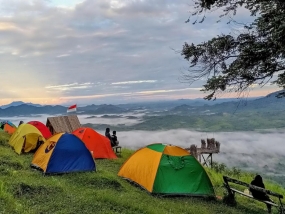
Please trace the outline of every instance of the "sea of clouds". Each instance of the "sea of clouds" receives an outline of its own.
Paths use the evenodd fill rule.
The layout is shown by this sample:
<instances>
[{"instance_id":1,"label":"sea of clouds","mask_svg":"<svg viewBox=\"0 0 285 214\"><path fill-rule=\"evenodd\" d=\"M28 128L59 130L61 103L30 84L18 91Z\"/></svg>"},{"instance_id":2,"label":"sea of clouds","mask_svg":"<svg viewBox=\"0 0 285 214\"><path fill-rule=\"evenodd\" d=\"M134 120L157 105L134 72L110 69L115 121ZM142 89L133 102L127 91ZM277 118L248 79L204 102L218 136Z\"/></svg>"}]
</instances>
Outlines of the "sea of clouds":
<instances>
[{"instance_id":1,"label":"sea of clouds","mask_svg":"<svg viewBox=\"0 0 285 214\"><path fill-rule=\"evenodd\" d=\"M138 130L117 132L118 138L122 147L136 150L149 144L156 143L160 143L176 145L183 148L187 148L194 144L200 147L201 145L201 139L214 138L221 143L220 154L213 154L213 160L221 163L225 163L228 167L237 167L252 171L255 171L263 173L270 173L275 169L277 164L283 164L285 167L285 130L268 130L268 132L201 132L184 129L174 129L176 130L154 131L146 131ZM102 115L98 115L89 119L90 115L78 115L79 119L82 124L88 123L99 124L110 124L114 125L119 124L132 125L141 122L140 115L136 115L137 118L128 119L128 115L122 115L118 118L101 118ZM1 117L0 120L9 120L17 125L21 119L25 122L36 120L46 123L46 118L50 115L34 115L36 116L22 117L9 117L5 118ZM280 171L278 172L275 171L274 174L278 173L285 176L285 172ZM99 133L104 134L104 130L97 130Z\"/></svg>"}]
</instances>

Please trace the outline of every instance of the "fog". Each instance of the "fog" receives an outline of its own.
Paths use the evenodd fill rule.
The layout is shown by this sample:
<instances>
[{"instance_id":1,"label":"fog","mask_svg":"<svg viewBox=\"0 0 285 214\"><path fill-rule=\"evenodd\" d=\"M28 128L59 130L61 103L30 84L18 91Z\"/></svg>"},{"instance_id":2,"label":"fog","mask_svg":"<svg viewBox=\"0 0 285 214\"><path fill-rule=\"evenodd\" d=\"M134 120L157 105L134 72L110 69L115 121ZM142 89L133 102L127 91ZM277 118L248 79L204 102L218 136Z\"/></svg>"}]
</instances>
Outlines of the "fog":
<instances>
[{"instance_id":1,"label":"fog","mask_svg":"<svg viewBox=\"0 0 285 214\"><path fill-rule=\"evenodd\" d=\"M137 149L152 143L160 143L176 145L186 148L193 144L194 144L201 148L201 139L211 138L214 137L221 145L219 154L213 154L213 161L224 163L229 167L236 167L259 172L265 173L284 174L285 176L285 144L284 140L285 132L272 131L267 133L249 132L229 132L207 133L181 129L176 130L160 131L136 131L118 132L117 135L121 145L126 148ZM284 171L278 171L275 165L284 165Z\"/></svg>"},{"instance_id":2,"label":"fog","mask_svg":"<svg viewBox=\"0 0 285 214\"><path fill-rule=\"evenodd\" d=\"M266 133L252 132L216 132L210 133L200 132L182 129L175 129L177 130L157 131L142 131L138 130L132 131L117 132L117 134L120 144L123 148L137 149L153 143L160 143L176 145L185 148L193 144L197 145L199 148L201 145L201 139L214 138L221 143L220 154L213 154L213 160L221 163L225 163L228 167L238 167L247 170L278 174L285 174L285 143L284 139L285 135L285 130L281 130L277 131L271 130ZM103 115L96 115L96 117L88 118L92 115L78 115L81 124L91 123L94 124L109 124L116 125L120 124L131 125L141 122L142 114L130 115L117 115L112 117L120 116L117 118L102 118ZM46 119L51 115L34 115L36 116L22 117L1 117L0 120L9 120L17 126L21 119L25 122L36 120L46 123ZM99 133L104 134L103 130L97 130ZM137 118L127 118L134 115Z\"/></svg>"},{"instance_id":3,"label":"fog","mask_svg":"<svg viewBox=\"0 0 285 214\"><path fill-rule=\"evenodd\" d=\"M137 124L143 122L142 117L144 114L145 113L140 113L134 114L128 113L130 114L109 114L107 115L111 118L104 118L104 115L100 115L92 116L92 117L89 115L78 115L79 121L80 119L81 124L85 124L89 123L94 124L103 124L118 125L123 124L127 126L129 126ZM112 118L112 117L116 117L117 118Z\"/></svg>"},{"instance_id":4,"label":"fog","mask_svg":"<svg viewBox=\"0 0 285 214\"><path fill-rule=\"evenodd\" d=\"M142 117L145 113L137 113L133 114L129 113L131 114L109 114L107 115L111 118L104 118L104 115L77 115L81 124L85 124L89 123L94 124L103 124L118 125L123 124L127 126L133 125L142 122ZM56 116L57 115L40 114L38 115L21 116L7 117L0 117L0 121L7 120L11 121L13 123L17 126L21 120L22 122L27 123L30 121L39 121L45 124L46 124L47 118ZM117 118L113 118L111 117L116 117Z\"/></svg>"}]
</instances>

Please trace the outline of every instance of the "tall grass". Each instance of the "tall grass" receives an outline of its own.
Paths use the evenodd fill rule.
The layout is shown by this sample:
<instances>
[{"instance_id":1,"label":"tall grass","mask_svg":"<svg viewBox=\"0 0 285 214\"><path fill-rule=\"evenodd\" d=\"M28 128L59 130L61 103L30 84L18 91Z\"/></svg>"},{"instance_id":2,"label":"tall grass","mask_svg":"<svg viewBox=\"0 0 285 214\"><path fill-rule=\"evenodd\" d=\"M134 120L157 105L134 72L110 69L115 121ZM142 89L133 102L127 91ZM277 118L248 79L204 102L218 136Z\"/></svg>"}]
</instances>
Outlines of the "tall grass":
<instances>
[{"instance_id":1,"label":"tall grass","mask_svg":"<svg viewBox=\"0 0 285 214\"><path fill-rule=\"evenodd\" d=\"M30 214L49 213L100 213L104 214L115 213L188 213L198 214L217 213L239 214L244 213L251 213L255 214L266 213L265 205L259 202L243 197L237 197L238 202L236 207L231 207L226 205L220 200L208 200L200 198L188 197L166 197L154 196L142 189L117 176L117 173L124 162L134 151L123 149L121 157L116 160L96 160L97 172L74 173L50 176L45 176L40 172L30 168L30 163L34 154L26 154L18 155L8 145L9 136L5 134L0 134L0 213ZM206 169L213 183L217 195L223 197L224 191L222 184L222 175L227 174L233 176L238 176L239 179L249 182L253 175L235 170L226 168L222 169L215 167L212 169ZM285 195L284 189L274 183L266 182L266 186L270 189Z\"/></svg>"}]
</instances>

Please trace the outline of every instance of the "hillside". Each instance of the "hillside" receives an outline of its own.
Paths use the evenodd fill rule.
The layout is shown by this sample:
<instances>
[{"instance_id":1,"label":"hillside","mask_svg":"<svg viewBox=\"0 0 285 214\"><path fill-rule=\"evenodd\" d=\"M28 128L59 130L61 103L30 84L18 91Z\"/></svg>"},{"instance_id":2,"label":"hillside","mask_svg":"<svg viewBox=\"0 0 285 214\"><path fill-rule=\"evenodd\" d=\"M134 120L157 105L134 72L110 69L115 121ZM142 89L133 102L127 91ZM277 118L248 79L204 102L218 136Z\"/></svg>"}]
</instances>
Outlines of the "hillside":
<instances>
[{"instance_id":1,"label":"hillside","mask_svg":"<svg viewBox=\"0 0 285 214\"><path fill-rule=\"evenodd\" d=\"M0 213L38 214L39 213L147 213L193 213L206 214L223 213L234 214L251 213L255 214L266 213L264 204L238 196L237 199L238 205L234 207L227 206L218 200L208 200L199 198L183 197L159 197L150 195L145 191L138 187L133 185L117 176L117 172L122 164L133 152L124 148L122 156L116 160L96 160L98 172L86 173L78 173L50 176L44 176L38 171L32 170L29 166L32 159L32 154L17 155L8 145L8 136L0 131ZM238 177L242 180L246 181L250 181L253 175L242 173L235 169L231 170L224 169L216 166L214 170L208 169L208 173L214 185L217 195L223 196L224 189L222 187L222 174L226 174L233 177ZM273 183L266 182L266 186L270 189L285 195L285 190ZM217 171L223 171L219 174Z\"/></svg>"}]
</instances>

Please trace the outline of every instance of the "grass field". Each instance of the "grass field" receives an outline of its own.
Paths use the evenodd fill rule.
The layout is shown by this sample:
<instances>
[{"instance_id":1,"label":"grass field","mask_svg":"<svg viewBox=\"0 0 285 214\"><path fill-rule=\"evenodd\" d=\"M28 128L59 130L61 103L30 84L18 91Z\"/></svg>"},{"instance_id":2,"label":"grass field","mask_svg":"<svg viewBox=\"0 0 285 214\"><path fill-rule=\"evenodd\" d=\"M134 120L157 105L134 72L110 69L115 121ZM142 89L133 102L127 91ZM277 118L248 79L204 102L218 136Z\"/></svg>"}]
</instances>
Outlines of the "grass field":
<instances>
[{"instance_id":1,"label":"grass field","mask_svg":"<svg viewBox=\"0 0 285 214\"><path fill-rule=\"evenodd\" d=\"M186 197L165 197L153 196L142 189L117 176L117 173L123 162L134 152L126 149L122 150L122 156L115 160L96 160L97 172L78 173L48 176L43 176L41 172L31 169L30 166L33 154L24 154L20 155L16 154L8 144L9 136L0 131L0 213L5 213L10 214L17 213L22 214L73 213L134 213L191 213L195 214L212 213L225 213L232 214L251 213L255 214L266 213L265 204L237 195L237 206L233 207L225 205L221 200L209 200L200 198ZM211 169L207 169L209 175L213 183L217 195L222 197L224 194L224 190L222 186L222 174L227 174L248 182L252 179L253 175L247 173L243 173L235 169L230 170L226 169L215 170ZM266 187L285 196L285 190L277 184L266 182Z\"/></svg>"}]
</instances>

